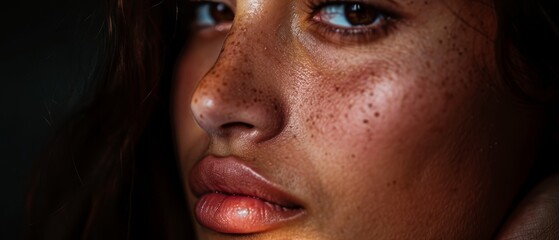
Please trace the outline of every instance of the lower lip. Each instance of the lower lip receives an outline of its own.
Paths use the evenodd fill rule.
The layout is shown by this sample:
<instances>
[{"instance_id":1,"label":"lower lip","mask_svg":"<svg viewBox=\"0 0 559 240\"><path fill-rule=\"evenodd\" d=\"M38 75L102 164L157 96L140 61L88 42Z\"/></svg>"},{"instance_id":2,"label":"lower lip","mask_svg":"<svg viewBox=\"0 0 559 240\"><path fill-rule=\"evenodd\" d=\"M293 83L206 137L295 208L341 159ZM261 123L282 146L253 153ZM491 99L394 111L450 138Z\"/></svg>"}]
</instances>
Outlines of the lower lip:
<instances>
[{"instance_id":1,"label":"lower lip","mask_svg":"<svg viewBox=\"0 0 559 240\"><path fill-rule=\"evenodd\" d=\"M221 233L238 234L247 234L268 231L278 227L284 223L298 217L303 213L303 209L293 209L284 207L259 199L246 196L236 196L217 193L211 193L202 196L196 205L196 217L199 223L208 228Z\"/></svg>"}]
</instances>

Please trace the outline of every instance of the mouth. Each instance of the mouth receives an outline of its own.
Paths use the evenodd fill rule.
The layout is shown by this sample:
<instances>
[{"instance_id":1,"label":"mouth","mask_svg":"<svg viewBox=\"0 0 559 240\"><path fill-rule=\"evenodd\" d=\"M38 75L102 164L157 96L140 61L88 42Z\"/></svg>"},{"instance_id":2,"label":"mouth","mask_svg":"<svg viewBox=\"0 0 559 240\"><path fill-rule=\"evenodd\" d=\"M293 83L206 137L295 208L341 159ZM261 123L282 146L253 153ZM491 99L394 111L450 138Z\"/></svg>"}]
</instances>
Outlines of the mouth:
<instances>
[{"instance_id":1,"label":"mouth","mask_svg":"<svg viewBox=\"0 0 559 240\"><path fill-rule=\"evenodd\" d=\"M194 166L189 177L190 188L198 200L195 206L195 215L198 222L205 227L217 232L231 234L247 234L264 232L278 228L304 215L305 210L297 199L246 165L234 158L219 158L208 156Z\"/></svg>"}]
</instances>

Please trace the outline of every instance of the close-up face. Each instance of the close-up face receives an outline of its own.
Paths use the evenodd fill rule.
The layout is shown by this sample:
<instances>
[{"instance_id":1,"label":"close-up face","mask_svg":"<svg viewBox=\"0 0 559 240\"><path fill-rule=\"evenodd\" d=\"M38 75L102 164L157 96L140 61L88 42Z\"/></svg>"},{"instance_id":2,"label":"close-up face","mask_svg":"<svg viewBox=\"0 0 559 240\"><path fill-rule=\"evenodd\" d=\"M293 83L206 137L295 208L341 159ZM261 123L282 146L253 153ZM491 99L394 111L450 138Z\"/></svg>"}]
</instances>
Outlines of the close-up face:
<instances>
[{"instance_id":1,"label":"close-up face","mask_svg":"<svg viewBox=\"0 0 559 240\"><path fill-rule=\"evenodd\" d=\"M213 0L195 2L195 31L177 64L173 93L173 116L176 146L190 209L200 239L485 239L493 237L504 218L527 175L536 153L542 119L542 111L517 99L498 74L495 52L497 22L492 1L446 0L366 0L360 1L296 0Z\"/></svg>"}]
</instances>

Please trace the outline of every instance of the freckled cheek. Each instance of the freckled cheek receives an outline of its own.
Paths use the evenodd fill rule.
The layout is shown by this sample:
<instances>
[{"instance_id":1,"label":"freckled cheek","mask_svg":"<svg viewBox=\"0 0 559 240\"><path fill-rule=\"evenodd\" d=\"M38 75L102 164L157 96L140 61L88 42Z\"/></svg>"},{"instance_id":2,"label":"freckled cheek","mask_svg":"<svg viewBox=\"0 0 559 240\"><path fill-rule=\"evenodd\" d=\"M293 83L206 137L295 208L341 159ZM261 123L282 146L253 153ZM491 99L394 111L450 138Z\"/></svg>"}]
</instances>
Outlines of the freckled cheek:
<instances>
[{"instance_id":1,"label":"freckled cheek","mask_svg":"<svg viewBox=\"0 0 559 240\"><path fill-rule=\"evenodd\" d=\"M342 206L332 213L342 216L346 214L353 215L357 211L365 214L359 215L362 221L371 221L378 218L382 212L378 207L387 207L395 201L389 197L399 188L386 186L393 185L393 181L399 181L409 165L404 157L398 155L403 153L397 150L400 139L407 136L409 138L412 133L403 129L408 119L406 115L409 110L402 107L405 100L403 94L405 87L395 80L391 79L355 78L336 81L343 83L338 87L334 84L327 86L332 90L315 97L324 103L314 105L310 120L304 124L313 136L308 143L313 145L317 165L321 166L324 171L320 180L323 186L328 186L329 192L325 193L338 204ZM351 206L342 205L344 201L352 201ZM394 218L394 212L389 215Z\"/></svg>"},{"instance_id":2,"label":"freckled cheek","mask_svg":"<svg viewBox=\"0 0 559 240\"><path fill-rule=\"evenodd\" d=\"M342 166L349 168L354 168L358 165L359 170L369 169L364 174L377 176L400 175L407 171L406 168L413 168L415 162L409 160L418 156L413 150L432 141L436 144L445 139L433 133L433 128L442 128L449 123L439 116L446 104L441 100L444 96L445 92L432 87L420 86L414 82L418 78L413 76L390 77L390 74L382 74L381 77L365 78L361 75L330 82L335 84L323 84L324 92L315 94L312 100L306 101L314 104L309 104L309 108L304 111L310 113L306 119L304 124L311 136L310 142L317 152L323 153L326 148L331 161L325 164L335 168Z\"/></svg>"},{"instance_id":3,"label":"freckled cheek","mask_svg":"<svg viewBox=\"0 0 559 240\"><path fill-rule=\"evenodd\" d=\"M401 87L391 80L363 79L363 83L351 86L345 85L342 82L339 87L335 85L331 87L334 91L324 93L317 97L317 104L312 107L313 109L306 111L312 113L306 118L305 123L310 132L314 132L316 136L319 136L316 141L333 146L347 146L351 148L352 154L365 151L376 142L388 141L397 131L399 125L403 124L402 120L405 120L400 108L402 104Z\"/></svg>"}]
</instances>

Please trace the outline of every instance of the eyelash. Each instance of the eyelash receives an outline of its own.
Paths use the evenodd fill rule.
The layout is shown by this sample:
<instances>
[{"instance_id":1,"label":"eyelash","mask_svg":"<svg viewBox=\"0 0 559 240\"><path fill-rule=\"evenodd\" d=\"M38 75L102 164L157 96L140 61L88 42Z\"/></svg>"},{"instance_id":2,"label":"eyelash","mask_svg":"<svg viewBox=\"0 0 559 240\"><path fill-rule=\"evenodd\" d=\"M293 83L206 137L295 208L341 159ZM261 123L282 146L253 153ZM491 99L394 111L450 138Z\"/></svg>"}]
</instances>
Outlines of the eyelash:
<instances>
[{"instance_id":1,"label":"eyelash","mask_svg":"<svg viewBox=\"0 0 559 240\"><path fill-rule=\"evenodd\" d=\"M395 23L398 19L397 15L387 10L362 1L326 0L306 0L306 8L307 16L306 21L310 23L309 27L323 39L330 42L346 44L363 43L371 42L389 35L396 27ZM343 4L355 4L358 3L372 7L383 18L380 23L376 26L341 27L316 20L315 17L319 14L321 10L328 6Z\"/></svg>"}]
</instances>

